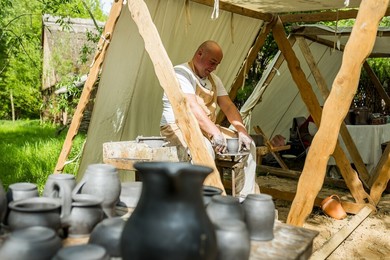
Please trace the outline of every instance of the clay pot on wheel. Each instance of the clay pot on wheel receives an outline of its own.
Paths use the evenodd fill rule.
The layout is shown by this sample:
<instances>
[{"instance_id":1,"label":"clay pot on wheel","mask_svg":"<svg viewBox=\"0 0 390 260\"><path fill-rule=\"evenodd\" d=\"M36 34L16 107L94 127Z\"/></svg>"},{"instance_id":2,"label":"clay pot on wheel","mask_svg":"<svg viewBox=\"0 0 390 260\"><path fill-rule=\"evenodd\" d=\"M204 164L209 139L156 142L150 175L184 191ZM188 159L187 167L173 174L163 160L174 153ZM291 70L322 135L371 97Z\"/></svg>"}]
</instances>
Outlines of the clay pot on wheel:
<instances>
[{"instance_id":1,"label":"clay pot on wheel","mask_svg":"<svg viewBox=\"0 0 390 260\"><path fill-rule=\"evenodd\" d=\"M338 220L344 219L347 215L341 204L340 198L336 195L332 195L324 199L321 203L321 208L325 214L329 216Z\"/></svg>"}]
</instances>

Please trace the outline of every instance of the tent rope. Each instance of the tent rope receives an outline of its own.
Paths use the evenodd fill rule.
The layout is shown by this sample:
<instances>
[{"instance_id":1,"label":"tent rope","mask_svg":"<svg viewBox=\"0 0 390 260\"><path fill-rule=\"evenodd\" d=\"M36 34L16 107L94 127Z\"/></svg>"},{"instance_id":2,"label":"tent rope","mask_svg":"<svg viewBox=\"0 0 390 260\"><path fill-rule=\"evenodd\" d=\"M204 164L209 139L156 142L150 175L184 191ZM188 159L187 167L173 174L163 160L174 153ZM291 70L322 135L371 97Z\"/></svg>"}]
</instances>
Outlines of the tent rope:
<instances>
[{"instance_id":1,"label":"tent rope","mask_svg":"<svg viewBox=\"0 0 390 260\"><path fill-rule=\"evenodd\" d=\"M213 11L211 17L212 20L216 20L219 16L219 0L214 0L214 6Z\"/></svg>"}]
</instances>

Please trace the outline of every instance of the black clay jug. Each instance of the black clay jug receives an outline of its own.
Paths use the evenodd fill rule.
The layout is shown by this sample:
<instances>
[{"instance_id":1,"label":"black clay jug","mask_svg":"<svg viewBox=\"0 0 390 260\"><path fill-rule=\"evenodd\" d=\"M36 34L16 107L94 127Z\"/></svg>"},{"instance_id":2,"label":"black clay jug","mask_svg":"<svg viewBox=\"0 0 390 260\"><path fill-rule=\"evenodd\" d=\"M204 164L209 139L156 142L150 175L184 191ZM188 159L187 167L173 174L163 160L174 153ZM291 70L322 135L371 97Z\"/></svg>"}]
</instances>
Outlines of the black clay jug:
<instances>
[{"instance_id":1,"label":"black clay jug","mask_svg":"<svg viewBox=\"0 0 390 260\"><path fill-rule=\"evenodd\" d=\"M135 260L140 259L151 260L155 259L188 260L216 259L217 253L216 235L212 224L205 211L202 195L202 185L205 178L212 170L211 168L187 163L161 162L141 162L133 165L138 171L143 184L140 198L136 207L126 223L121 238L121 246L122 258Z\"/></svg>"}]
</instances>

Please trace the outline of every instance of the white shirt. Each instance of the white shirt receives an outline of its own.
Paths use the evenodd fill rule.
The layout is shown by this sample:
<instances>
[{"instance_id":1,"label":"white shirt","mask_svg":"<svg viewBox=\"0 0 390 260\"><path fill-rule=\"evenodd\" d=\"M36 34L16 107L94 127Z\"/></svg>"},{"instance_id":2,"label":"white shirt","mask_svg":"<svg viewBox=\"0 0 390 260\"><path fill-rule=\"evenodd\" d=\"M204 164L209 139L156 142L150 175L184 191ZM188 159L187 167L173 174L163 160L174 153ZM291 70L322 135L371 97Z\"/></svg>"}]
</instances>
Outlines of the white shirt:
<instances>
[{"instance_id":1,"label":"white shirt","mask_svg":"<svg viewBox=\"0 0 390 260\"><path fill-rule=\"evenodd\" d=\"M206 78L200 78L194 74L187 63L183 63L183 64L175 66L174 69L180 86L182 90L185 94L195 94L197 82L200 85L205 88L209 89L213 88L212 87L211 83L206 76ZM162 99L163 103L163 110L160 125L161 126L168 124L175 123L175 119L171 103L169 102L168 98L164 92L164 94ZM216 85L217 92L217 96L223 96L228 95L227 91L226 91L220 78L213 73L209 74L211 75Z\"/></svg>"}]
</instances>

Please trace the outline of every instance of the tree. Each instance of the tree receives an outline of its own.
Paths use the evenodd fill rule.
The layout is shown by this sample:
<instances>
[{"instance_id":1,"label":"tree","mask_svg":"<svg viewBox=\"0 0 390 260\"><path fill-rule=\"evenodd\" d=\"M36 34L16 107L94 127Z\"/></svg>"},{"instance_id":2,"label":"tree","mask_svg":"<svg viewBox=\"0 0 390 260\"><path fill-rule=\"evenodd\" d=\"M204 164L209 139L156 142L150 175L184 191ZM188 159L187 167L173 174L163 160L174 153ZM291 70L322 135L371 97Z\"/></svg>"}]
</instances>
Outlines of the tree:
<instances>
[{"instance_id":1,"label":"tree","mask_svg":"<svg viewBox=\"0 0 390 260\"><path fill-rule=\"evenodd\" d=\"M12 90L17 118L38 118L41 104L41 96L42 52L41 38L42 24L42 14L46 13L57 16L67 17L88 18L92 15L95 19L104 21L106 18L100 9L98 0L21 0L17 1L3 0L0 3L0 118L8 120L11 116L10 91ZM66 26L65 20L57 20L61 25Z\"/></svg>"}]
</instances>

